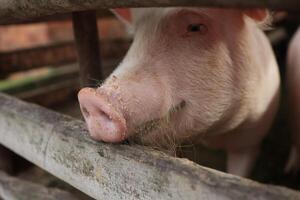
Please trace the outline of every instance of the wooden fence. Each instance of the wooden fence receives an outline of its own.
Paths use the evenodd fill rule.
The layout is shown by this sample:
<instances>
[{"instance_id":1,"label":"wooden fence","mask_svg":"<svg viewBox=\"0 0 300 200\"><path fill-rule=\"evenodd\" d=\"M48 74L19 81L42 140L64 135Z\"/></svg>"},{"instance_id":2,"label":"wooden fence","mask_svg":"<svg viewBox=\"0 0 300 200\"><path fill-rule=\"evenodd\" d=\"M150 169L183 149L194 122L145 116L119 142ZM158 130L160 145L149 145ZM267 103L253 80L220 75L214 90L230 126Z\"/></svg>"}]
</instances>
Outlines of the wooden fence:
<instances>
[{"instance_id":1,"label":"wooden fence","mask_svg":"<svg viewBox=\"0 0 300 200\"><path fill-rule=\"evenodd\" d=\"M179 200L186 199L225 200L223 199L266 200L300 199L300 193L281 187L260 184L249 180L202 167L188 160L170 157L160 152L136 145L115 145L98 142L91 140L83 122L54 112L33 104L29 104L8 96L0 94L0 131L1 143L23 157L65 181L94 198L99 200L108 199L150 199Z\"/></svg>"},{"instance_id":2,"label":"wooden fence","mask_svg":"<svg viewBox=\"0 0 300 200\"><path fill-rule=\"evenodd\" d=\"M25 158L74 186L92 197L99 199L202 199L210 200L221 199L269 199L273 200L290 199L300 199L300 193L291 190L286 188L260 184L249 180L202 167L184 159L172 158L160 152L136 145L113 145L92 141L88 136L84 123L82 122L35 105L29 104L0 93L0 143ZM281 10L300 11L300 0L251 0L247 1L239 0L151 0L96 0L92 1L78 0L67 1L63 0L41 0L37 1L27 0L0 0L0 24L4 24L36 22L43 19L51 21L53 15L65 16L69 19L71 11L80 66L81 84L88 84L90 79L102 79L101 63L99 57L99 42L96 25L97 14L95 10L101 8L130 7L195 6L240 7L266 7ZM69 59L74 59L74 55L70 55ZM47 52L47 48L40 50ZM35 64L28 64L29 68ZM20 52L24 55L29 52ZM67 47L74 43L61 47Z\"/></svg>"},{"instance_id":3,"label":"wooden fence","mask_svg":"<svg viewBox=\"0 0 300 200\"><path fill-rule=\"evenodd\" d=\"M128 7L155 7L178 6L202 6L235 7L266 7L274 9L295 10L299 10L300 4L298 0L235 0L92 0L94 1L78 0L67 1L65 0L41 0L37 1L27 0L0 0L0 24L3 23L7 24L8 20L11 23L28 19L51 15L61 13L69 13L75 11L105 8Z\"/></svg>"}]
</instances>

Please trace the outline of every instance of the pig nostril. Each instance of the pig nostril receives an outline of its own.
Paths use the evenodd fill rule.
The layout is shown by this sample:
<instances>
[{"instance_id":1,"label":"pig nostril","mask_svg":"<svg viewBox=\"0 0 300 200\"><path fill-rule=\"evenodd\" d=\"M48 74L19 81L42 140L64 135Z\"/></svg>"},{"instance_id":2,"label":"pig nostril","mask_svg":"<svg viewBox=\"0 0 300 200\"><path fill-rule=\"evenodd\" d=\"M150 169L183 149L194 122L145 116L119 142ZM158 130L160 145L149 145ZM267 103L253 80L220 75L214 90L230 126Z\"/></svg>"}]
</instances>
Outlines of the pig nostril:
<instances>
[{"instance_id":1,"label":"pig nostril","mask_svg":"<svg viewBox=\"0 0 300 200\"><path fill-rule=\"evenodd\" d=\"M84 107L82 107L82 112L85 117L89 117L90 114L89 114L88 110Z\"/></svg>"},{"instance_id":2,"label":"pig nostril","mask_svg":"<svg viewBox=\"0 0 300 200\"><path fill-rule=\"evenodd\" d=\"M105 112L102 110L98 110L99 115L104 119L106 120L104 121L111 121L112 120L110 116L111 115L109 115Z\"/></svg>"},{"instance_id":3,"label":"pig nostril","mask_svg":"<svg viewBox=\"0 0 300 200\"><path fill-rule=\"evenodd\" d=\"M99 110L99 114L107 119L109 119L108 115L104 112L101 110Z\"/></svg>"}]
</instances>

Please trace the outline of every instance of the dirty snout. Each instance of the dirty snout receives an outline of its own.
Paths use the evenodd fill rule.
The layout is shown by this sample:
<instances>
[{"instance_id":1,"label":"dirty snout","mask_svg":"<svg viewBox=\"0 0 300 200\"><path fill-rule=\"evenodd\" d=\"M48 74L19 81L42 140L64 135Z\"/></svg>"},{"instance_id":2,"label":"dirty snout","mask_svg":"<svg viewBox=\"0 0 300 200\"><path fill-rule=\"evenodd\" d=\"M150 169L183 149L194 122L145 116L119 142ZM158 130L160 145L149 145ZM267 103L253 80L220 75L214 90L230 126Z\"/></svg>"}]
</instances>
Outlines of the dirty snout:
<instances>
[{"instance_id":1,"label":"dirty snout","mask_svg":"<svg viewBox=\"0 0 300 200\"><path fill-rule=\"evenodd\" d=\"M121 142L128 138L143 137L151 132L145 133L144 129L149 129L148 125L152 127L154 121L158 121L166 115L172 107L171 95L165 95L169 92L162 87L162 83L148 74L148 76L144 75L137 76L142 78L141 80L137 79L131 80L127 77L123 80L116 81L116 78L109 79L100 87L96 89L92 88L84 88L79 92L78 97L81 110L87 124L88 129L92 138L101 141L115 143Z\"/></svg>"},{"instance_id":2,"label":"dirty snout","mask_svg":"<svg viewBox=\"0 0 300 200\"><path fill-rule=\"evenodd\" d=\"M82 113L87 124L88 129L92 138L96 140L100 140L105 142L109 142L116 143L125 140L125 136L127 128L126 125L126 121L121 110L117 106L113 106L107 94L100 89L84 88L79 91L78 97Z\"/></svg>"}]
</instances>

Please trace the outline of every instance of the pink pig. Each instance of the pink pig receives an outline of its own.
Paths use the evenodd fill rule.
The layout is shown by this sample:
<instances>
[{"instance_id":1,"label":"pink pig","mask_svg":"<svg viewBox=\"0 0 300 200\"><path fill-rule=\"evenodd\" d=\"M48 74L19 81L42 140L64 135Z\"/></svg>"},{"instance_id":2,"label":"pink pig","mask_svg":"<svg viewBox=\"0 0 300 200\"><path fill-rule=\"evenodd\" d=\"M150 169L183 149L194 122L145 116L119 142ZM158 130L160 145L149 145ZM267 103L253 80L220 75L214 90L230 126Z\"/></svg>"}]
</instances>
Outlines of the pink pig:
<instances>
[{"instance_id":1,"label":"pink pig","mask_svg":"<svg viewBox=\"0 0 300 200\"><path fill-rule=\"evenodd\" d=\"M287 81L288 103L289 110L288 115L289 113L289 119L291 127L292 135L292 139L293 145L291 151L290 157L288 163L286 167L286 172L298 172L300 168L300 125L299 121L300 117L300 27L297 32L293 38L289 46L288 52L287 65L287 72L286 77Z\"/></svg>"},{"instance_id":2,"label":"pink pig","mask_svg":"<svg viewBox=\"0 0 300 200\"><path fill-rule=\"evenodd\" d=\"M92 138L103 141L115 143L132 138L144 144L166 148L171 148L183 142L205 143L215 148L221 148L226 150L228 154L228 172L243 176L248 175L259 152L260 143L269 130L278 106L280 81L277 64L270 45L266 37L258 25L262 24L268 19L268 12L264 10L242 10L199 8L141 8L127 10L115 11L134 32L134 40L127 54L116 70L108 77L102 86L96 89L90 88L84 88L79 93L80 106Z\"/></svg>"}]
</instances>

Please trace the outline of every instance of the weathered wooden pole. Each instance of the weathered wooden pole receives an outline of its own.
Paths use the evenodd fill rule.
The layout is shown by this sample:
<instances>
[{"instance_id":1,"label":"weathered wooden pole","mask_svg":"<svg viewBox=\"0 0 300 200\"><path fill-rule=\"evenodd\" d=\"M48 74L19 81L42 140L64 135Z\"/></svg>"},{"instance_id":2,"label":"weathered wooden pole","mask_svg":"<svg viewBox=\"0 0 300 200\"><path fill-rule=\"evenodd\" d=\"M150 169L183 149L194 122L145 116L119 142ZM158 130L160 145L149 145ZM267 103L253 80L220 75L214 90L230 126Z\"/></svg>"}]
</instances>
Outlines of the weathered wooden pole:
<instances>
[{"instance_id":1,"label":"weathered wooden pole","mask_svg":"<svg viewBox=\"0 0 300 200\"><path fill-rule=\"evenodd\" d=\"M25 18L13 21L1 21L0 25L6 25L31 24L45 22L60 22L72 20L72 14L63 12L64 13L60 13L53 15L45 15L37 16L33 18L29 18L25 17ZM108 18L113 17L113 14L107 9L98 9L96 12L97 17L98 19L103 18Z\"/></svg>"},{"instance_id":2,"label":"weathered wooden pole","mask_svg":"<svg viewBox=\"0 0 300 200\"><path fill-rule=\"evenodd\" d=\"M256 200L293 200L300 199L300 193L286 188L260 184L249 180L202 167L187 160L170 157L160 152L136 145L115 145L96 142L89 138L84 123L35 105L26 103L0 93L0 143L32 162L72 185L94 198L99 199L123 200L136 199L150 200L154 199L175 200L196 200L200 199L211 200L227 200L231 199Z\"/></svg>"},{"instance_id":3,"label":"weathered wooden pole","mask_svg":"<svg viewBox=\"0 0 300 200\"><path fill-rule=\"evenodd\" d=\"M77 58L77 55L75 47L75 43L72 41L63 42L54 44L39 46L38 47L21 49L3 52L0 52L0 75L6 75L10 73L32 69L38 67L51 65L53 67L59 67L66 64L75 63ZM101 41L101 57L104 61L107 60L114 60L119 59L124 56L129 47L131 42L129 40L119 39L114 39L112 40L105 40ZM101 63L102 71L103 73L103 67L103 63Z\"/></svg>"},{"instance_id":4,"label":"weathered wooden pole","mask_svg":"<svg viewBox=\"0 0 300 200\"><path fill-rule=\"evenodd\" d=\"M40 200L79 200L75 196L67 192L54 188L50 188L34 183L14 177L12 177L0 171L0 199L7 200L35 200L33 199Z\"/></svg>"},{"instance_id":5,"label":"weathered wooden pole","mask_svg":"<svg viewBox=\"0 0 300 200\"><path fill-rule=\"evenodd\" d=\"M73 26L79 63L80 73L80 82L82 86L86 86L97 85L97 81L101 81L103 77L102 68L101 70L100 54L98 33L96 13L95 11L83 11L79 12L73 12Z\"/></svg>"},{"instance_id":6,"label":"weathered wooden pole","mask_svg":"<svg viewBox=\"0 0 300 200\"><path fill-rule=\"evenodd\" d=\"M41 0L37 1L27 0L0 0L0 24L5 24L26 21L36 18L42 18L46 16L62 13L68 13L76 11L89 10L94 9L107 8L130 7L159 7L182 6L195 6L199 7L203 6L208 7L227 7L244 8L265 7L276 10L283 10L300 11L300 0L250 0L247 1L243 0L162 0L95 0L91 1L79 0Z\"/></svg>"}]
</instances>

